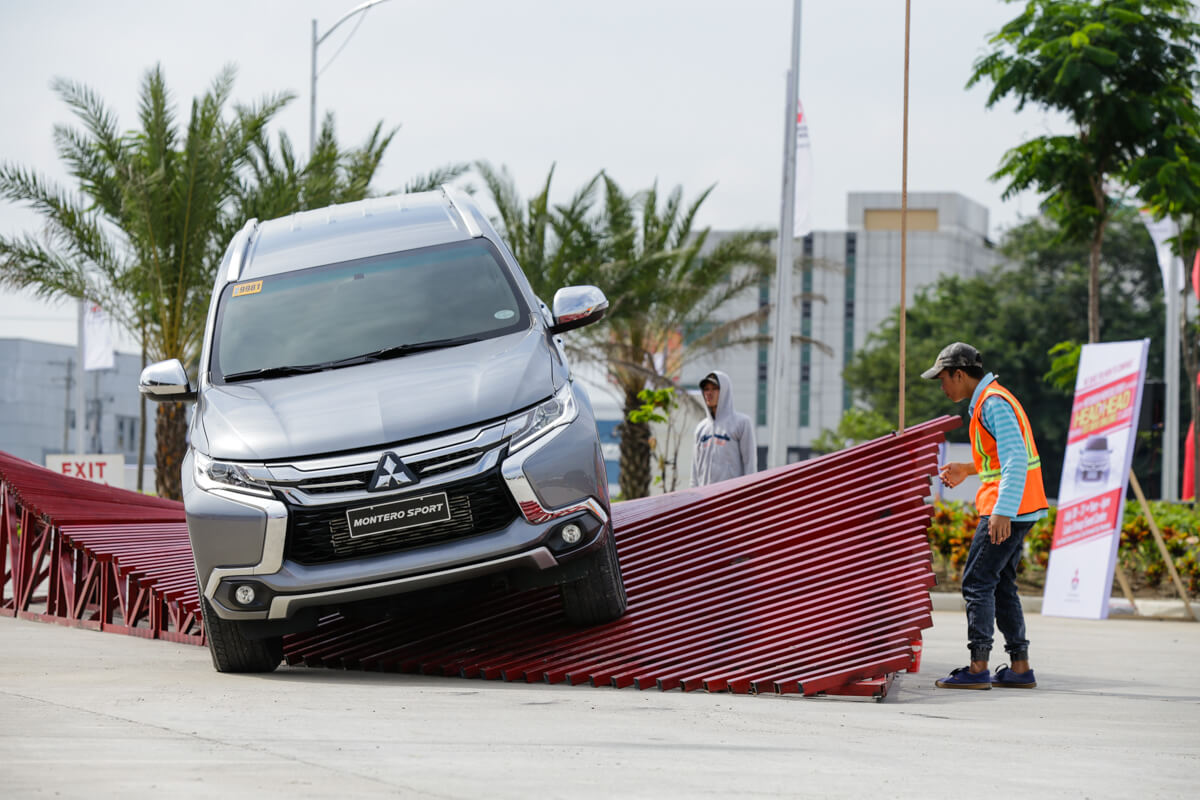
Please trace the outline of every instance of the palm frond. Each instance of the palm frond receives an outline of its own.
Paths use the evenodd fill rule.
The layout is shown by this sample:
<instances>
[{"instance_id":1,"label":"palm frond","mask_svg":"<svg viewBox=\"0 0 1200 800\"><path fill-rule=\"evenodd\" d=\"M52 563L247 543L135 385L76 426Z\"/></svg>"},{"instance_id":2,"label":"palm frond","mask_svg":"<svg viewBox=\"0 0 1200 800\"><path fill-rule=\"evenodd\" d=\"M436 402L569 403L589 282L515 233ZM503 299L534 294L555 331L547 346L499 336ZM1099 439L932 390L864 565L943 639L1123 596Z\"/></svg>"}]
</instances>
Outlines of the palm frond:
<instances>
[{"instance_id":1,"label":"palm frond","mask_svg":"<svg viewBox=\"0 0 1200 800\"><path fill-rule=\"evenodd\" d=\"M82 123L86 131L95 141L106 159L113 163L119 163L122 150L121 143L122 138L118 132L117 117L94 91L85 85L62 78L55 78L51 83L51 89L63 100Z\"/></svg>"},{"instance_id":2,"label":"palm frond","mask_svg":"<svg viewBox=\"0 0 1200 800\"><path fill-rule=\"evenodd\" d=\"M498 212L500 220L499 226L501 235L505 237L514 253L518 254L518 248L514 247L514 236L518 235L523 225L523 208L512 177L506 167L496 168L486 161L478 161L473 164L475 170L483 179L485 187Z\"/></svg>"},{"instance_id":3,"label":"palm frond","mask_svg":"<svg viewBox=\"0 0 1200 800\"><path fill-rule=\"evenodd\" d=\"M799 334L793 334L791 340L793 344L807 344L815 347L826 356L832 357L835 351L827 344L810 336Z\"/></svg>"},{"instance_id":4,"label":"palm frond","mask_svg":"<svg viewBox=\"0 0 1200 800\"><path fill-rule=\"evenodd\" d=\"M342 155L343 188L339 195L339 202L347 202L367 197L368 189L378 169L387 150L399 130L399 125L385 131L381 121L376 123L366 142L359 148L350 151Z\"/></svg>"},{"instance_id":5,"label":"palm frond","mask_svg":"<svg viewBox=\"0 0 1200 800\"><path fill-rule=\"evenodd\" d=\"M451 183L465 174L470 169L470 165L466 163L456 163L443 165L434 169L422 176L411 177L401 190L405 193L432 191L444 184Z\"/></svg>"},{"instance_id":6,"label":"palm frond","mask_svg":"<svg viewBox=\"0 0 1200 800\"><path fill-rule=\"evenodd\" d=\"M716 184L714 183L702 191L692 203L688 207L679 221L675 236L675 242L684 242L690 235L694 224L695 218L701 206L716 188Z\"/></svg>"}]
</instances>

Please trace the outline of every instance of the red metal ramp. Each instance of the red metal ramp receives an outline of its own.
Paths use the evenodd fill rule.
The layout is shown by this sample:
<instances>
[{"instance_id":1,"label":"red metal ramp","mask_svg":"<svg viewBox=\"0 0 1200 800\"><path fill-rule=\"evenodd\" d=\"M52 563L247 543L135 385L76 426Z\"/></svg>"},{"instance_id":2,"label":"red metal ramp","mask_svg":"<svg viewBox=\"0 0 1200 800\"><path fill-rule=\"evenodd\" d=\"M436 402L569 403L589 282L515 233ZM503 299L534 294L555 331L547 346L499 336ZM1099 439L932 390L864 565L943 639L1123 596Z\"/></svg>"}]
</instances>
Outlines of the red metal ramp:
<instances>
[{"instance_id":1,"label":"red metal ramp","mask_svg":"<svg viewBox=\"0 0 1200 800\"><path fill-rule=\"evenodd\" d=\"M139 636L200 644L204 643L197 607L195 580L182 504L67 477L0 451L0 614ZM179 590L184 573L190 589Z\"/></svg>"},{"instance_id":2,"label":"red metal ramp","mask_svg":"<svg viewBox=\"0 0 1200 800\"><path fill-rule=\"evenodd\" d=\"M567 626L553 590L498 597L414 619L390 619L366 624L336 617L325 620L318 631L285 639L285 657L290 664L518 680L742 692L883 694L893 673L917 667L921 630L931 625L929 590L934 581L925 533L932 510L926 501L943 434L961 423L957 417L945 417L835 454L710 487L616 504L612 512L630 605L627 615L615 623L581 631Z\"/></svg>"},{"instance_id":3,"label":"red metal ramp","mask_svg":"<svg viewBox=\"0 0 1200 800\"><path fill-rule=\"evenodd\" d=\"M288 664L575 684L814 694L822 692L883 695L894 673L919 664L921 630L931 625L928 589L934 582L925 534L930 514L928 482L937 467L937 448L945 432L961 424L957 417L945 417L837 453L717 485L614 505L614 524L630 605L624 619L584 631L567 626L554 589L493 596L409 618L363 622L332 616L311 633L285 637ZM59 476L0 453L0 549L9 595L0 586L0 612L120 632L201 643L195 585L180 504L99 487ZM35 587L43 587L45 611L34 611ZM120 505L128 507L123 523L115 522Z\"/></svg>"}]
</instances>

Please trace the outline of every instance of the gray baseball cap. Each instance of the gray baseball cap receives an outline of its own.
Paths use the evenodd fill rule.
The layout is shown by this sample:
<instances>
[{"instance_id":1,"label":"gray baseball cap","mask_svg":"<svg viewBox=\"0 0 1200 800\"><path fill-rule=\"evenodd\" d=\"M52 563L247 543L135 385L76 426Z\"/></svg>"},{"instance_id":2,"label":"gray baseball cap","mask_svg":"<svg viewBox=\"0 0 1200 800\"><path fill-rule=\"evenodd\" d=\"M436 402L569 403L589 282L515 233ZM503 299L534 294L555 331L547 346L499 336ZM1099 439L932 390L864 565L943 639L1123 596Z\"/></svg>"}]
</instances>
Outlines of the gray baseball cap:
<instances>
[{"instance_id":1,"label":"gray baseball cap","mask_svg":"<svg viewBox=\"0 0 1200 800\"><path fill-rule=\"evenodd\" d=\"M932 367L926 370L921 374L921 378L936 379L942 371L949 368L982 367L983 363L981 354L971 345L960 342L955 342L942 349Z\"/></svg>"}]
</instances>

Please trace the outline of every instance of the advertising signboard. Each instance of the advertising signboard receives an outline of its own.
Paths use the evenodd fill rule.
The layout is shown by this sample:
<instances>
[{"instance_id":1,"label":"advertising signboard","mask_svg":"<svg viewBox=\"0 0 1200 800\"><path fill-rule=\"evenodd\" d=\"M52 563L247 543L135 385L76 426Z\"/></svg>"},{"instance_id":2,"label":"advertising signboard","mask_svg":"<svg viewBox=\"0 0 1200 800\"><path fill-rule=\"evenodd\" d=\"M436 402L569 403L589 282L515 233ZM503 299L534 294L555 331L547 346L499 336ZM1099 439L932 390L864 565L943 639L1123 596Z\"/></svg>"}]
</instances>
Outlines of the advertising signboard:
<instances>
[{"instance_id":1,"label":"advertising signboard","mask_svg":"<svg viewBox=\"0 0 1200 800\"><path fill-rule=\"evenodd\" d=\"M1042 613L1055 616L1101 619L1107 616L1123 517L1124 500L1131 464L1147 360L1149 339L1134 341L1089 344L1082 347L1058 499L1057 514L1046 577Z\"/></svg>"}]
</instances>

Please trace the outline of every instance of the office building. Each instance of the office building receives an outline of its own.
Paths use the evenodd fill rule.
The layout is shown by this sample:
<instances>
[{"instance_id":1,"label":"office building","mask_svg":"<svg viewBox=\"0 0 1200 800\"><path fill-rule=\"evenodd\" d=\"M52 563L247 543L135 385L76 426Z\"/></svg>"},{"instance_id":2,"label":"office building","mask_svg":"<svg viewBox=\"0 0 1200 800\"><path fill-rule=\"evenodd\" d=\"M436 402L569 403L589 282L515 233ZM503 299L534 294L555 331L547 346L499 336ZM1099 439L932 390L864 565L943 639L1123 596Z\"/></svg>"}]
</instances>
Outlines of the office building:
<instances>
[{"instance_id":1,"label":"office building","mask_svg":"<svg viewBox=\"0 0 1200 800\"><path fill-rule=\"evenodd\" d=\"M855 401L841 374L855 353L900 304L900 194L896 192L850 193L847 202L847 228L840 231L816 231L795 241L794 252L799 263L792 282L797 299L792 311L793 335L806 337L826 345L828 352L814 343L793 343L789 370L794 389L788 393L790 429L786 437L789 462L811 456L811 444L823 430L836 428L843 414ZM1003 261L988 239L988 210L958 193L908 193L908 244L906 258L906 302L912 304L917 294L945 275L971 277L984 273ZM712 368L729 373L735 389L735 407L755 419L761 466L765 465L768 440L771 346L764 344L726 349L705 363L692 362L685 370L681 381L689 391ZM774 282L760 286L757 292L730 303L721 316L731 319L773 302ZM773 319L764 322L760 330L767 335L773 333Z\"/></svg>"}]
</instances>

